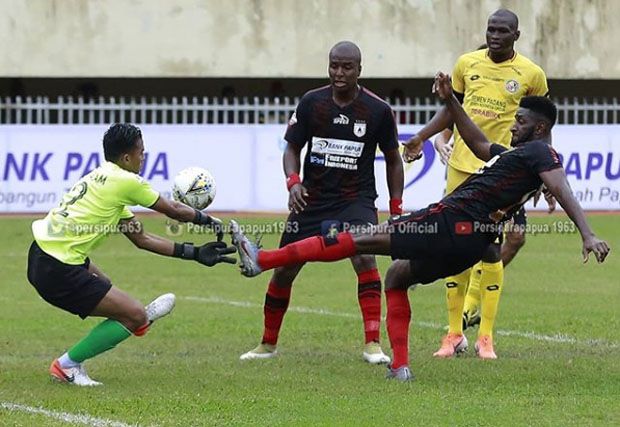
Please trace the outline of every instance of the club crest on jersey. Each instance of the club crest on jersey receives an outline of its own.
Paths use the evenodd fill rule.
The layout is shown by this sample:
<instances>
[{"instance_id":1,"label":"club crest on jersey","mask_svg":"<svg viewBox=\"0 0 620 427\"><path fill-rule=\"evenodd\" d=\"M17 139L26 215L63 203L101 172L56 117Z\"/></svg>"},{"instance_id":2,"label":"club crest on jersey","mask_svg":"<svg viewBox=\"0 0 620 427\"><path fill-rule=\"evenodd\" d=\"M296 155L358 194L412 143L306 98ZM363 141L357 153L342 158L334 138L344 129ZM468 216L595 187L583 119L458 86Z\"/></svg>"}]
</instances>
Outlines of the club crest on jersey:
<instances>
[{"instance_id":1,"label":"club crest on jersey","mask_svg":"<svg viewBox=\"0 0 620 427\"><path fill-rule=\"evenodd\" d=\"M333 120L333 124L349 125L349 119L346 115L342 114L339 114L339 116L334 118Z\"/></svg>"},{"instance_id":2,"label":"club crest on jersey","mask_svg":"<svg viewBox=\"0 0 620 427\"><path fill-rule=\"evenodd\" d=\"M519 90L520 85L519 84L516 80L508 80L505 85L506 90L509 92L514 94L515 93Z\"/></svg>"},{"instance_id":3,"label":"club crest on jersey","mask_svg":"<svg viewBox=\"0 0 620 427\"><path fill-rule=\"evenodd\" d=\"M354 135L361 138L362 137L366 134L366 122L364 121L356 121L354 125L353 131Z\"/></svg>"}]
</instances>

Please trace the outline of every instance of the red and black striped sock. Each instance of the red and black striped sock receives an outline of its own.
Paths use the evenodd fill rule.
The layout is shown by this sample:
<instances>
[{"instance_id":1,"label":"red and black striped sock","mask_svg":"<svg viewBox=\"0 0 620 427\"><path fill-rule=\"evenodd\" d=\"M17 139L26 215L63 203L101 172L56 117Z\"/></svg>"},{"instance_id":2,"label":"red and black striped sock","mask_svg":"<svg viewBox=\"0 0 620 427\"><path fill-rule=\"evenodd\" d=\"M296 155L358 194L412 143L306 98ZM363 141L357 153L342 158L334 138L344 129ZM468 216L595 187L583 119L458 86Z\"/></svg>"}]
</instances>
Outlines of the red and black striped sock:
<instances>
[{"instance_id":1,"label":"red and black striped sock","mask_svg":"<svg viewBox=\"0 0 620 427\"><path fill-rule=\"evenodd\" d=\"M407 290L397 289L389 289L385 291L387 308L387 317L386 324L393 355L391 368L395 369L408 364L408 339L409 325L411 317L411 311L407 293Z\"/></svg>"},{"instance_id":2,"label":"red and black striped sock","mask_svg":"<svg viewBox=\"0 0 620 427\"><path fill-rule=\"evenodd\" d=\"M265 298L264 309L264 330L262 342L267 344L276 345L278 340L279 333L283 319L288 307L292 288L292 284L289 284L284 287L277 286L275 282L270 281Z\"/></svg>"},{"instance_id":3,"label":"red and black striped sock","mask_svg":"<svg viewBox=\"0 0 620 427\"><path fill-rule=\"evenodd\" d=\"M377 268L358 273L358 300L362 314L364 326L365 340L366 344L373 341L379 342L380 336L381 300L381 279Z\"/></svg>"},{"instance_id":4,"label":"red and black striped sock","mask_svg":"<svg viewBox=\"0 0 620 427\"><path fill-rule=\"evenodd\" d=\"M260 250L257 257L258 264L262 270L267 270L279 267L295 265L310 261L334 261L351 257L356 254L355 245L351 234L347 232L343 232L338 234L332 243L327 243L323 237L319 236L307 238L287 245L279 249L273 250Z\"/></svg>"}]
</instances>

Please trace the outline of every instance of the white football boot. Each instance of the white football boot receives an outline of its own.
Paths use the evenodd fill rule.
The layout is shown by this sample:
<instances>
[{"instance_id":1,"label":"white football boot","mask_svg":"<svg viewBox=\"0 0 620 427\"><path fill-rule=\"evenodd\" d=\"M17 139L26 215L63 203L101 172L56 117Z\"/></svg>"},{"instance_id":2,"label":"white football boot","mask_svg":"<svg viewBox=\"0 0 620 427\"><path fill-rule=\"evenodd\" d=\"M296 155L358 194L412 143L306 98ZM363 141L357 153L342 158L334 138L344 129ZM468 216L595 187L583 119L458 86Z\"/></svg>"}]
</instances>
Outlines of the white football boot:
<instances>
[{"instance_id":1,"label":"white football boot","mask_svg":"<svg viewBox=\"0 0 620 427\"><path fill-rule=\"evenodd\" d=\"M245 353L240 356L240 360L245 360L266 359L276 357L278 353L275 345L265 344L261 343L255 348Z\"/></svg>"},{"instance_id":2,"label":"white football boot","mask_svg":"<svg viewBox=\"0 0 620 427\"><path fill-rule=\"evenodd\" d=\"M366 344L362 356L363 356L363 360L371 364L389 364L391 361L390 357L384 354L379 343L372 341Z\"/></svg>"},{"instance_id":3,"label":"white football boot","mask_svg":"<svg viewBox=\"0 0 620 427\"><path fill-rule=\"evenodd\" d=\"M176 300L176 296L172 293L168 293L160 296L155 299L145 307L147 317L149 324L160 318L165 316L171 312L175 305Z\"/></svg>"},{"instance_id":4,"label":"white football boot","mask_svg":"<svg viewBox=\"0 0 620 427\"><path fill-rule=\"evenodd\" d=\"M81 386L85 386L89 387L102 385L102 383L91 379L86 372L86 371L82 364L71 368L62 368L57 358L55 359L50 366L49 371L52 378L53 379L60 382Z\"/></svg>"}]
</instances>

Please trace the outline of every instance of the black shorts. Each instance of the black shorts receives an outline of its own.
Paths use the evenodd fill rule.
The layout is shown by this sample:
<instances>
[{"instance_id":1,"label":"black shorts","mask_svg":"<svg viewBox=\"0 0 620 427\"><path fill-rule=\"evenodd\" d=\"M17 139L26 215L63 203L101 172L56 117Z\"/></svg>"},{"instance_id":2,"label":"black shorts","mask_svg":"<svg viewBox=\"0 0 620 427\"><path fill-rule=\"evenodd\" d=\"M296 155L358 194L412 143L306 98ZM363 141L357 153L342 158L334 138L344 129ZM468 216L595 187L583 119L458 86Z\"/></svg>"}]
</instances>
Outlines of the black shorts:
<instances>
[{"instance_id":1,"label":"black shorts","mask_svg":"<svg viewBox=\"0 0 620 427\"><path fill-rule=\"evenodd\" d=\"M323 208L311 208L303 211L298 214L293 212L288 216L285 231L281 236L280 247L310 237L325 234L328 227L332 224L338 224L339 231L354 231L356 227L362 227L378 224L378 218L377 210L372 200L355 200L348 203L343 203L335 206L331 206Z\"/></svg>"},{"instance_id":2,"label":"black shorts","mask_svg":"<svg viewBox=\"0 0 620 427\"><path fill-rule=\"evenodd\" d=\"M515 231L513 232L521 231L521 229L524 234L526 229L527 223L527 215L524 207L521 207L512 217L512 223L506 221L503 226L503 232L498 233L493 243L498 245L502 245L505 240L505 233Z\"/></svg>"},{"instance_id":3,"label":"black shorts","mask_svg":"<svg viewBox=\"0 0 620 427\"><path fill-rule=\"evenodd\" d=\"M87 318L112 287L111 283L89 272L88 267L90 263L89 259L82 265L71 265L63 263L43 251L34 241L29 248L27 278L44 300L57 307L74 314L79 315L82 319Z\"/></svg>"},{"instance_id":4,"label":"black shorts","mask_svg":"<svg viewBox=\"0 0 620 427\"><path fill-rule=\"evenodd\" d=\"M497 227L492 224L481 226L468 215L440 204L434 204L424 209L404 215L394 221L391 234L391 254L393 259L405 259L410 260L412 273L417 283L430 283L438 279L457 274L472 266L480 260L488 247L497 236Z\"/></svg>"},{"instance_id":5,"label":"black shorts","mask_svg":"<svg viewBox=\"0 0 620 427\"><path fill-rule=\"evenodd\" d=\"M513 216L513 222L515 226L518 226L524 230L527 223L527 215L524 207L521 207Z\"/></svg>"}]
</instances>

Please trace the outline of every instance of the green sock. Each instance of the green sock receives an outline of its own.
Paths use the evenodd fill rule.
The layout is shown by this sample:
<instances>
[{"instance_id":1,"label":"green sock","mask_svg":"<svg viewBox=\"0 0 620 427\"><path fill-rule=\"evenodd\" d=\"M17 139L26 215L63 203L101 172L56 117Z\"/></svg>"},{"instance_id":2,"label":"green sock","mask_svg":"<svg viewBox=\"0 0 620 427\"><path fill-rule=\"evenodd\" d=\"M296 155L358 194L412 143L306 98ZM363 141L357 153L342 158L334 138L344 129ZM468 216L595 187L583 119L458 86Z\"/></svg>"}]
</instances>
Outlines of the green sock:
<instances>
[{"instance_id":1,"label":"green sock","mask_svg":"<svg viewBox=\"0 0 620 427\"><path fill-rule=\"evenodd\" d=\"M131 332L118 321L107 319L99 324L84 338L68 350L68 354L71 360L80 363L95 356L113 348L119 343L131 336Z\"/></svg>"}]
</instances>

